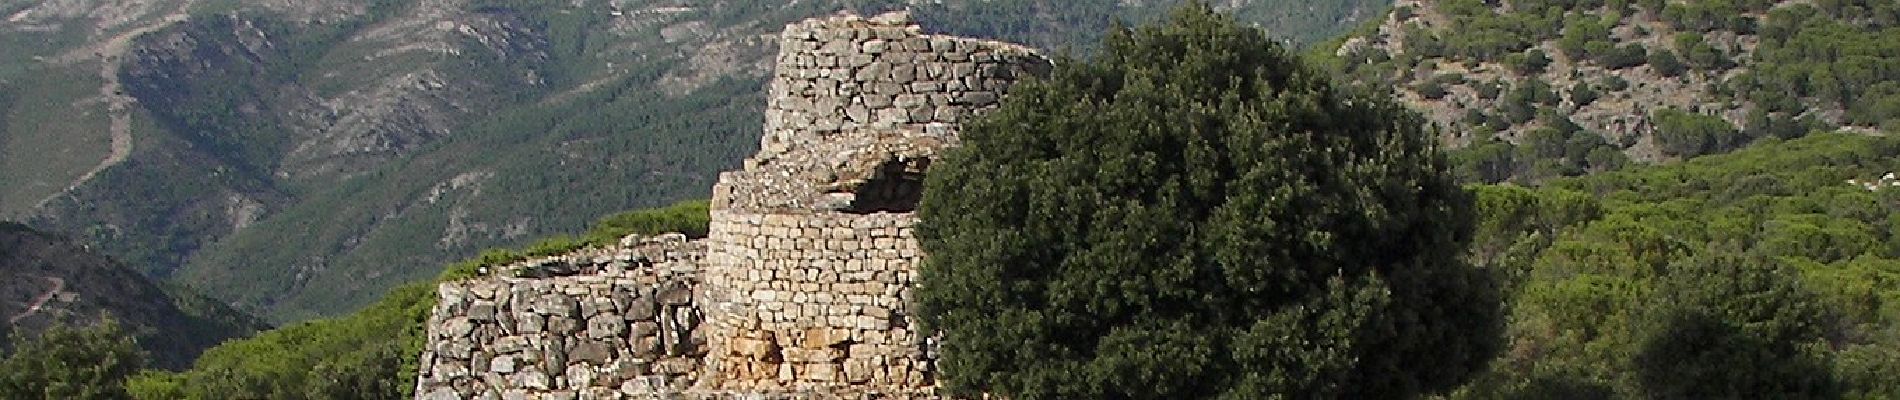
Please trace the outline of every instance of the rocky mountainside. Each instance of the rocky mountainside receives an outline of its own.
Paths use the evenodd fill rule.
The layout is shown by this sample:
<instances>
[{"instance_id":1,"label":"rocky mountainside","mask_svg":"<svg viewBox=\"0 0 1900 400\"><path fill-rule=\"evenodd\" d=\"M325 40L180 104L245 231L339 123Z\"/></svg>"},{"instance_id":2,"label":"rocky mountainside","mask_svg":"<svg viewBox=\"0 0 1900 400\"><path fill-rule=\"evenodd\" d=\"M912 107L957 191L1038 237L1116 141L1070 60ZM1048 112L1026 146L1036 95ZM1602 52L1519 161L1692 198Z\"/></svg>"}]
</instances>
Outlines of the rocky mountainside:
<instances>
[{"instance_id":1,"label":"rocky mountainside","mask_svg":"<svg viewBox=\"0 0 1900 400\"><path fill-rule=\"evenodd\" d=\"M1628 162L1659 162L1727 151L1764 137L1792 138L1816 129L1844 128L1865 132L1900 123L1900 73L1896 2L1886 0L1813 2L1703 0L1486 2L1478 0L1400 1L1384 21L1369 25L1337 46L1338 66L1360 81L1388 87L1444 128L1445 142L1474 149L1467 154L1481 180L1536 179L1614 169Z\"/></svg>"},{"instance_id":2,"label":"rocky mountainside","mask_svg":"<svg viewBox=\"0 0 1900 400\"><path fill-rule=\"evenodd\" d=\"M199 353L228 339L246 336L265 327L252 317L235 311L199 294L155 283L113 260L93 253L84 246L13 223L0 223L0 275L8 278L0 281L0 316L6 324L0 327L23 335L57 324L89 324L108 317L119 321L133 333L158 367L174 369L186 367Z\"/></svg>"},{"instance_id":3,"label":"rocky mountainside","mask_svg":"<svg viewBox=\"0 0 1900 400\"><path fill-rule=\"evenodd\" d=\"M486 248L576 229L605 213L706 196L716 171L733 167L755 148L764 81L776 43L768 38L788 22L849 9L865 13L909 7L924 26L966 36L995 37L1051 49L1078 49L1115 20L1151 19L1173 1L828 1L792 3L743 0L610 1L422 0L336 1L79 0L12 2L0 7L0 50L30 56L0 60L0 155L0 188L0 213L95 244L102 252L281 321L352 310L399 283L431 276L442 263ZM1291 8L1279 1L1236 1L1223 4L1248 20L1308 41L1341 32L1385 6L1368 0Z\"/></svg>"}]
</instances>

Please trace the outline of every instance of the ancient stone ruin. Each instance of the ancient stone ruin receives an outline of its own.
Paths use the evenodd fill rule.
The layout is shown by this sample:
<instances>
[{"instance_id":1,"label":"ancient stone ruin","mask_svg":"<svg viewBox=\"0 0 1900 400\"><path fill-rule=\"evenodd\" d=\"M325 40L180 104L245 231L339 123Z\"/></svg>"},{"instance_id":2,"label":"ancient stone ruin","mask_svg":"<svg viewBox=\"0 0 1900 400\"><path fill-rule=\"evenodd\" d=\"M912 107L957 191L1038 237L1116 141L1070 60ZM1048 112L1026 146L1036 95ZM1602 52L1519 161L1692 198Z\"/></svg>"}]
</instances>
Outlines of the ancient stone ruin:
<instances>
[{"instance_id":1,"label":"ancient stone ruin","mask_svg":"<svg viewBox=\"0 0 1900 400\"><path fill-rule=\"evenodd\" d=\"M782 33L760 150L741 170L723 173L713 189L710 237L693 241L681 235L625 238L620 245L523 263L503 270L555 266L578 275L523 279L509 273L440 286L440 300L430 320L417 390L419 399L824 398L932 398L935 390L935 337L917 330L911 316L911 290L920 253L912 231L924 173L942 150L957 145L957 123L993 107L1018 77L1047 73L1049 61L1031 49L1009 43L925 34L902 13L866 18L846 15L791 24Z\"/></svg>"}]
</instances>

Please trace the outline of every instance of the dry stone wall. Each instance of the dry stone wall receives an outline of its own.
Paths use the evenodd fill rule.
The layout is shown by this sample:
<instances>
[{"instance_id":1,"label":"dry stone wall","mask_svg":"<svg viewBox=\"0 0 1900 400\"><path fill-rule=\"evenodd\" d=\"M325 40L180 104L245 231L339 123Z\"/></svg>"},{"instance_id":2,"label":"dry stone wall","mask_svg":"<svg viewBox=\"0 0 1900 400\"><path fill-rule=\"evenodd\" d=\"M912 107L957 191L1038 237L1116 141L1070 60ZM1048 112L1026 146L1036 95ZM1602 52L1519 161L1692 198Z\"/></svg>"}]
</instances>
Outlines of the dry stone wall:
<instances>
[{"instance_id":1,"label":"dry stone wall","mask_svg":"<svg viewBox=\"0 0 1900 400\"><path fill-rule=\"evenodd\" d=\"M995 107L1017 79L1048 72L1050 62L1031 49L1000 42L924 34L903 13L866 18L847 15L792 24L782 33L760 151L739 170L723 173L714 188L708 239L630 237L618 246L508 266L489 278L444 284L429 329L417 394L425 399L818 398L935 398L935 338L913 326L911 292L921 255L912 232L924 174L942 151L956 145L958 123Z\"/></svg>"},{"instance_id":2,"label":"dry stone wall","mask_svg":"<svg viewBox=\"0 0 1900 400\"><path fill-rule=\"evenodd\" d=\"M682 234L651 238L630 237L622 247L520 263L510 270L541 268L552 264L571 265L596 273L553 279L501 277L440 285L439 300L428 326L428 342L421 360L418 399L481 399L562 398L611 399L628 397L659 397L684 391L694 380L708 345L698 329L702 315L693 304L696 273L706 249L701 241L688 241Z\"/></svg>"},{"instance_id":3,"label":"dry stone wall","mask_svg":"<svg viewBox=\"0 0 1900 400\"><path fill-rule=\"evenodd\" d=\"M748 214L714 213L715 233L707 245L714 255L709 260L706 289L722 301L707 310L711 324L708 334L717 339L708 358L708 373L716 374L719 388L768 388L798 391L830 391L854 387L889 395L926 395L933 385L929 339L918 334L908 319L913 275L920 255L910 230L915 221L909 214Z\"/></svg>"}]
</instances>

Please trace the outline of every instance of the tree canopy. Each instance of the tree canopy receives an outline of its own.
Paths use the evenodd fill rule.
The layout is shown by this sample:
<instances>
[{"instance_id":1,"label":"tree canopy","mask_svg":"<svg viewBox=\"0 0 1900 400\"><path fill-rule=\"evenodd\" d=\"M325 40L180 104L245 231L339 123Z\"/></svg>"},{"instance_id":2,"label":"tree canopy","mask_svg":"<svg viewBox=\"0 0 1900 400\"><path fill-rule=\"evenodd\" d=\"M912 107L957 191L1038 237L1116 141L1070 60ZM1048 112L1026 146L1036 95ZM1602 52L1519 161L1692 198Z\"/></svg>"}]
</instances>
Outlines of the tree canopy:
<instances>
[{"instance_id":1,"label":"tree canopy","mask_svg":"<svg viewBox=\"0 0 1900 400\"><path fill-rule=\"evenodd\" d=\"M1746 257L1716 255L1701 259L1686 259L1672 266L1661 280L1645 325L1640 330L1636 359L1639 381L1652 397L1670 399L1767 397L1778 398L1839 398L1825 358L1823 335L1832 322L1816 295L1802 288L1798 270L1766 255L1756 254Z\"/></svg>"},{"instance_id":2,"label":"tree canopy","mask_svg":"<svg viewBox=\"0 0 1900 400\"><path fill-rule=\"evenodd\" d=\"M1820 133L1793 140L1767 139L1732 153L1698 157L1677 163L1553 180L1538 188L1503 185L1477 186L1478 228L1470 260L1499 277L1510 315L1506 335L1510 347L1485 371L1450 399L1601 398L1811 398L1883 399L1900 392L1900 338L1893 334L1900 318L1900 236L1895 234L1900 193L1876 178L1899 168L1900 140L1846 133Z\"/></svg>"},{"instance_id":3,"label":"tree canopy","mask_svg":"<svg viewBox=\"0 0 1900 400\"><path fill-rule=\"evenodd\" d=\"M1470 196L1454 182L1422 119L1386 99L1331 85L1331 80L1265 35L1197 2L1184 6L1159 25L1111 30L1095 58L1059 61L1052 77L1019 85L998 110L963 128L963 146L947 154L928 177L918 234L928 257L916 293L922 323L945 334L940 366L952 391L993 393L1010 398L1264 398L1289 396L1399 398L1451 389L1483 366L1494 355L1501 322L1496 290L1486 276L1459 259L1472 235Z\"/></svg>"},{"instance_id":4,"label":"tree canopy","mask_svg":"<svg viewBox=\"0 0 1900 400\"><path fill-rule=\"evenodd\" d=\"M78 399L83 400L128 399L123 383L144 364L145 356L128 333L124 332L116 322L108 320L94 327L53 326L35 335L23 334L12 337L12 353L0 362L0 398L21 400L44 399Z\"/></svg>"}]
</instances>

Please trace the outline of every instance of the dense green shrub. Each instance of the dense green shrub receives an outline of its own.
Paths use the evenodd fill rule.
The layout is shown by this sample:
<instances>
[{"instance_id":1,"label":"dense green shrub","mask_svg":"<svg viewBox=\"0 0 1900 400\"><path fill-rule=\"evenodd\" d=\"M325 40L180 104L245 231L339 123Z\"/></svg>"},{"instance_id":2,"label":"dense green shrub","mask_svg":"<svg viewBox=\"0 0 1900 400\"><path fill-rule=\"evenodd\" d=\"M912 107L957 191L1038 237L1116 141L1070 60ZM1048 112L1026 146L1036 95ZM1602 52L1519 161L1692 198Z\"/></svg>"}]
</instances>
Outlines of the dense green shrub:
<instances>
[{"instance_id":1,"label":"dense green shrub","mask_svg":"<svg viewBox=\"0 0 1900 400\"><path fill-rule=\"evenodd\" d=\"M1468 195L1453 183L1421 119L1389 101L1342 91L1257 30L1246 28L1198 3L1181 8L1165 25L1110 32L1097 58L1059 61L1051 79L1017 86L1004 106L965 127L962 145L934 167L926 185L918 234L927 255L916 294L924 329L942 330L944 347L938 366L952 392L1019 398L1267 398L1278 396L1401 398L1451 389L1492 356L1499 319L1489 283L1456 257L1468 239Z\"/></svg>"},{"instance_id":2,"label":"dense green shrub","mask_svg":"<svg viewBox=\"0 0 1900 400\"><path fill-rule=\"evenodd\" d=\"M1450 72L1450 74L1437 74L1424 82L1420 82L1414 85L1414 91L1418 92L1420 97L1425 97L1425 99L1443 99L1448 95L1452 95L1452 86L1465 84L1465 74L1457 74L1457 72Z\"/></svg>"},{"instance_id":3,"label":"dense green shrub","mask_svg":"<svg viewBox=\"0 0 1900 400\"><path fill-rule=\"evenodd\" d=\"M1568 135L1564 132L1548 127L1527 130L1518 143L1528 151L1529 155L1535 158L1561 158L1564 154L1564 147Z\"/></svg>"},{"instance_id":4,"label":"dense green shrub","mask_svg":"<svg viewBox=\"0 0 1900 400\"><path fill-rule=\"evenodd\" d=\"M1685 112L1668 108L1655 111L1651 117L1655 125L1655 139L1661 150L1670 155L1688 157L1729 149L1742 144L1742 139L1734 126L1718 117Z\"/></svg>"},{"instance_id":5,"label":"dense green shrub","mask_svg":"<svg viewBox=\"0 0 1900 400\"><path fill-rule=\"evenodd\" d=\"M1658 74L1669 77L1673 77L1678 76L1687 70L1687 66L1682 63L1674 54L1672 50L1659 48L1651 51L1648 56L1648 64L1652 66Z\"/></svg>"},{"instance_id":6,"label":"dense green shrub","mask_svg":"<svg viewBox=\"0 0 1900 400\"><path fill-rule=\"evenodd\" d=\"M1768 255L1711 254L1707 257L1685 259L1672 265L1660 282L1639 333L1638 351L1634 359L1641 385L1651 398L1670 399L1716 398L1838 398L1838 386L1827 363L1824 336L1833 322L1830 314L1802 284L1799 272Z\"/></svg>"},{"instance_id":7,"label":"dense green shrub","mask_svg":"<svg viewBox=\"0 0 1900 400\"><path fill-rule=\"evenodd\" d=\"M1600 93L1590 87L1587 83L1579 82L1571 87L1569 94L1570 99L1572 103L1578 106L1584 106L1594 102L1599 98Z\"/></svg>"},{"instance_id":8,"label":"dense green shrub","mask_svg":"<svg viewBox=\"0 0 1900 400\"><path fill-rule=\"evenodd\" d=\"M1488 100L1495 99L1500 95L1503 89L1501 84L1495 81L1487 81L1478 83L1473 85L1473 89L1480 99L1484 99Z\"/></svg>"},{"instance_id":9,"label":"dense green shrub","mask_svg":"<svg viewBox=\"0 0 1900 400\"><path fill-rule=\"evenodd\" d=\"M1618 76L1610 75L1602 78L1599 84L1604 90L1611 92L1616 92L1626 90L1631 86L1628 81Z\"/></svg>"},{"instance_id":10,"label":"dense green shrub","mask_svg":"<svg viewBox=\"0 0 1900 400\"><path fill-rule=\"evenodd\" d=\"M107 320L99 325L91 327L52 326L34 335L22 335L11 338L10 353L0 363L0 398L16 400L64 400L69 399L94 400L128 399L123 383L144 364L145 356L128 333L112 320Z\"/></svg>"},{"instance_id":11,"label":"dense green shrub","mask_svg":"<svg viewBox=\"0 0 1900 400\"><path fill-rule=\"evenodd\" d=\"M1471 259L1503 281L1512 321L1507 334L1516 351L1506 352L1483 374L1449 397L1458 399L1573 398L1789 398L1811 397L1882 398L1900 386L1894 313L1900 303L1899 247L1890 231L1900 207L1900 190L1870 192L1843 181L1876 177L1900 166L1900 140L1843 133L1825 133L1789 141L1767 140L1739 151L1660 166L1642 166L1582 177L1548 180L1541 187L1487 186L1478 189L1478 219Z\"/></svg>"},{"instance_id":12,"label":"dense green shrub","mask_svg":"<svg viewBox=\"0 0 1900 400\"><path fill-rule=\"evenodd\" d=\"M1441 99L1450 93L1443 83L1435 79L1430 79L1422 81L1414 86L1413 90L1417 92L1422 98L1435 100Z\"/></svg>"},{"instance_id":13,"label":"dense green shrub","mask_svg":"<svg viewBox=\"0 0 1900 400\"><path fill-rule=\"evenodd\" d=\"M1505 120L1511 124L1520 124L1530 121L1537 116L1540 106L1556 106L1561 99L1550 87L1549 84L1540 79L1530 78L1518 82L1511 90L1507 91L1499 101L1499 107Z\"/></svg>"},{"instance_id":14,"label":"dense green shrub","mask_svg":"<svg viewBox=\"0 0 1900 400\"><path fill-rule=\"evenodd\" d=\"M435 302L433 285L420 283L399 287L368 308L342 318L307 322L268 331L252 338L230 342L207 351L190 370L176 373L148 371L126 384L136 398L153 400L200 399L412 399L425 321Z\"/></svg>"},{"instance_id":15,"label":"dense green shrub","mask_svg":"<svg viewBox=\"0 0 1900 400\"><path fill-rule=\"evenodd\" d=\"M1598 64L1611 69L1624 69L1646 64L1648 52L1647 48L1638 43L1631 44L1607 49L1599 53L1592 53L1593 58Z\"/></svg>"},{"instance_id":16,"label":"dense green shrub","mask_svg":"<svg viewBox=\"0 0 1900 400\"><path fill-rule=\"evenodd\" d=\"M1883 82L1868 89L1860 99L1849 105L1847 118L1853 123L1866 126L1887 126L1896 121L1900 121L1900 82Z\"/></svg>"},{"instance_id":17,"label":"dense green shrub","mask_svg":"<svg viewBox=\"0 0 1900 400\"><path fill-rule=\"evenodd\" d=\"M1607 41L1611 27L1595 17L1581 14L1571 14L1565 23L1562 36L1558 39L1556 45L1563 53L1573 59L1584 59L1591 55L1590 48L1595 42L1599 52L1613 45Z\"/></svg>"},{"instance_id":18,"label":"dense green shrub","mask_svg":"<svg viewBox=\"0 0 1900 400\"><path fill-rule=\"evenodd\" d=\"M1721 69L1729 67L1730 63L1727 57L1723 52L1704 40L1704 36L1696 33L1684 32L1676 35L1673 40L1675 49L1683 55L1683 59L1688 66L1703 70L1710 70Z\"/></svg>"},{"instance_id":19,"label":"dense green shrub","mask_svg":"<svg viewBox=\"0 0 1900 400\"><path fill-rule=\"evenodd\" d=\"M1526 75L1530 75L1542 73L1552 60L1541 50L1536 49L1532 49L1525 52L1512 54L1505 57L1503 62L1513 71L1519 74Z\"/></svg>"},{"instance_id":20,"label":"dense green shrub","mask_svg":"<svg viewBox=\"0 0 1900 400\"><path fill-rule=\"evenodd\" d=\"M1450 153L1453 174L1462 182L1485 183L1495 183L1502 182L1516 174L1515 161L1516 148L1510 143L1496 140L1487 140Z\"/></svg>"}]
</instances>

